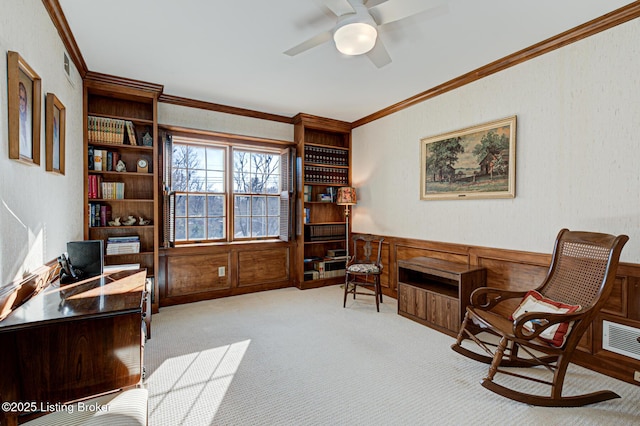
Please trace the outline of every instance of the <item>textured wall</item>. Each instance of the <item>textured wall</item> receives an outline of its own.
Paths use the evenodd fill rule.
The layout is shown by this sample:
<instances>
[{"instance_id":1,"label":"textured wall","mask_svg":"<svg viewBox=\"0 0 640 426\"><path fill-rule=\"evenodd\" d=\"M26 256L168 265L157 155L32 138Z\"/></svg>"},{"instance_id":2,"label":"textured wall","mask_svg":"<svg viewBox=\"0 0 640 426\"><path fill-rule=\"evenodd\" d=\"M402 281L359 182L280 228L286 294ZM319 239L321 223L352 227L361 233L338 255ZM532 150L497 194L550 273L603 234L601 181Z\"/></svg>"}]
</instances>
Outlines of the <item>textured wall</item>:
<instances>
[{"instance_id":1,"label":"textured wall","mask_svg":"<svg viewBox=\"0 0 640 426\"><path fill-rule=\"evenodd\" d=\"M66 241L83 238L83 205L82 80L72 63L71 79L66 78L63 68L64 47L46 10L40 0L24 0L20 1L3 1L0 16L0 118L0 223L0 286L8 283L48 261L53 259L66 250ZM42 79L41 144L41 163L40 167L21 164L8 158L7 91L7 54L9 50L18 52ZM45 172L45 97L48 92L54 93L66 108L66 176Z\"/></svg>"},{"instance_id":2,"label":"textured wall","mask_svg":"<svg viewBox=\"0 0 640 426\"><path fill-rule=\"evenodd\" d=\"M626 233L631 237L622 255L622 261L640 263L640 77L640 20L636 19L586 39L358 128L353 131L353 179L359 193L358 205L354 208L353 231L448 242L549 253L559 228L564 227L617 234ZM516 199L420 201L420 138L460 129L517 114L516 181Z\"/></svg>"},{"instance_id":3,"label":"textured wall","mask_svg":"<svg viewBox=\"0 0 640 426\"><path fill-rule=\"evenodd\" d=\"M293 141L293 125L289 124L211 111L164 103L159 103L158 109L159 121L160 124L179 126L188 128L240 135L249 136L288 141Z\"/></svg>"}]
</instances>

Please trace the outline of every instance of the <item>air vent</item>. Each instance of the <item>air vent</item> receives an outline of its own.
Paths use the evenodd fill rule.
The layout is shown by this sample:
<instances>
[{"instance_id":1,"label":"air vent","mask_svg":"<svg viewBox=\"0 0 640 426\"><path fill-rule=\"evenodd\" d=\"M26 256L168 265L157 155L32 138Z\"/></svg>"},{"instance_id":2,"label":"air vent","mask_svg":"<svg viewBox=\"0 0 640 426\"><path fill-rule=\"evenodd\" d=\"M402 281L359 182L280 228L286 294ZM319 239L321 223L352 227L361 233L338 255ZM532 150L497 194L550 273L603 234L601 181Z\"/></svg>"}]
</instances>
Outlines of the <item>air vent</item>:
<instances>
[{"instance_id":1,"label":"air vent","mask_svg":"<svg viewBox=\"0 0 640 426\"><path fill-rule=\"evenodd\" d=\"M640 360L640 329L604 320L603 323L603 349Z\"/></svg>"},{"instance_id":2,"label":"air vent","mask_svg":"<svg viewBox=\"0 0 640 426\"><path fill-rule=\"evenodd\" d=\"M64 69L65 73L70 77L70 64L68 55L67 55L65 51L63 59Z\"/></svg>"}]
</instances>

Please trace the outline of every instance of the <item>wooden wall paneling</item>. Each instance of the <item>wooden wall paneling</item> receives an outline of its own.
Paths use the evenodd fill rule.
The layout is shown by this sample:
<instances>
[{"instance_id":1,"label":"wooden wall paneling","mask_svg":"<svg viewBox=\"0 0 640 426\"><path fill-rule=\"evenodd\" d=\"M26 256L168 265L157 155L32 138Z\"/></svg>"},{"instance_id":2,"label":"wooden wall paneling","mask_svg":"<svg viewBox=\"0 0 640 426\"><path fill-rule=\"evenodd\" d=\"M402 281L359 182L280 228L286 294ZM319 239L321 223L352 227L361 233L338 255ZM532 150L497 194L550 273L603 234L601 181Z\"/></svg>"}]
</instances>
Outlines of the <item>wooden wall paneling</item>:
<instances>
[{"instance_id":1,"label":"wooden wall paneling","mask_svg":"<svg viewBox=\"0 0 640 426\"><path fill-rule=\"evenodd\" d=\"M528 290L537 287L543 281L547 274L548 270L548 266L533 265L520 263L517 261L509 261L497 259L483 258L479 258L478 266L482 266L487 268L487 286L505 289L522 290Z\"/></svg>"},{"instance_id":2,"label":"wooden wall paneling","mask_svg":"<svg viewBox=\"0 0 640 426\"><path fill-rule=\"evenodd\" d=\"M397 245L396 256L397 260L409 259L415 257L426 257L444 260L458 263L469 264L468 260L469 258L467 254L447 252L447 251L434 250L427 248Z\"/></svg>"},{"instance_id":3,"label":"wooden wall paneling","mask_svg":"<svg viewBox=\"0 0 640 426\"><path fill-rule=\"evenodd\" d=\"M603 349L602 344L602 322L605 320L633 327L640 328L638 322L605 313L602 313L597 316L592 325L593 333L593 356L587 357L582 354L576 358L576 363L591 369L636 385L640 385L634 378L634 372L640 369L640 361Z\"/></svg>"},{"instance_id":4,"label":"wooden wall paneling","mask_svg":"<svg viewBox=\"0 0 640 426\"><path fill-rule=\"evenodd\" d=\"M294 243L276 242L266 242L258 244L253 243L239 244L221 244L202 246L194 246L162 249L160 259L160 305L165 306L223 297L292 286L293 267L291 260L291 251L295 247ZM219 266L225 266L225 277L218 276Z\"/></svg>"},{"instance_id":5,"label":"wooden wall paneling","mask_svg":"<svg viewBox=\"0 0 640 426\"><path fill-rule=\"evenodd\" d=\"M627 316L627 308L628 304L627 300L628 286L628 278L617 276L616 277L612 291L609 297L603 307L602 312L608 313L625 317Z\"/></svg>"},{"instance_id":6,"label":"wooden wall paneling","mask_svg":"<svg viewBox=\"0 0 640 426\"><path fill-rule=\"evenodd\" d=\"M628 309L627 314L628 318L640 321L640 278L636 277L629 277L628 284Z\"/></svg>"},{"instance_id":7,"label":"wooden wall paneling","mask_svg":"<svg viewBox=\"0 0 640 426\"><path fill-rule=\"evenodd\" d=\"M279 249L246 251L238 253L238 287L258 285L278 281L285 281L289 279L289 274L290 268L289 261L290 257L288 248L283 248Z\"/></svg>"},{"instance_id":8,"label":"wooden wall paneling","mask_svg":"<svg viewBox=\"0 0 640 426\"><path fill-rule=\"evenodd\" d=\"M391 277L394 273L395 269L390 268L390 258L391 248L389 243L384 240L382 244L381 257L381 262L383 266L382 273L380 279L380 283L383 290L386 289L391 290Z\"/></svg>"},{"instance_id":9,"label":"wooden wall paneling","mask_svg":"<svg viewBox=\"0 0 640 426\"><path fill-rule=\"evenodd\" d=\"M166 297L182 296L197 293L230 288L229 274L227 273L223 276L218 276L218 268L222 266L226 268L226 271L230 271L230 253L222 253L220 254L201 254L197 255L168 257L167 262L167 284Z\"/></svg>"}]
</instances>

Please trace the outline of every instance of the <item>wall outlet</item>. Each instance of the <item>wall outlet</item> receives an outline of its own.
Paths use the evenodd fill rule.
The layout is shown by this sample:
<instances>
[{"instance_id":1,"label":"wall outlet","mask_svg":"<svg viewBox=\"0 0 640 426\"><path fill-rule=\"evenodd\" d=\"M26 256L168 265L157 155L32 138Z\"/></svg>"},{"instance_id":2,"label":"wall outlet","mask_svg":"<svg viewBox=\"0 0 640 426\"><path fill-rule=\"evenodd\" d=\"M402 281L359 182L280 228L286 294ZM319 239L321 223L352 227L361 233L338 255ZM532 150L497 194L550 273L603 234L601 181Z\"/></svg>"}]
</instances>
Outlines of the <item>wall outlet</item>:
<instances>
[{"instance_id":1,"label":"wall outlet","mask_svg":"<svg viewBox=\"0 0 640 426\"><path fill-rule=\"evenodd\" d=\"M222 266L218 268L218 273L219 277L221 277L225 276L225 268L226 267Z\"/></svg>"},{"instance_id":2,"label":"wall outlet","mask_svg":"<svg viewBox=\"0 0 640 426\"><path fill-rule=\"evenodd\" d=\"M634 380L640 382L640 371L635 371L634 374Z\"/></svg>"}]
</instances>

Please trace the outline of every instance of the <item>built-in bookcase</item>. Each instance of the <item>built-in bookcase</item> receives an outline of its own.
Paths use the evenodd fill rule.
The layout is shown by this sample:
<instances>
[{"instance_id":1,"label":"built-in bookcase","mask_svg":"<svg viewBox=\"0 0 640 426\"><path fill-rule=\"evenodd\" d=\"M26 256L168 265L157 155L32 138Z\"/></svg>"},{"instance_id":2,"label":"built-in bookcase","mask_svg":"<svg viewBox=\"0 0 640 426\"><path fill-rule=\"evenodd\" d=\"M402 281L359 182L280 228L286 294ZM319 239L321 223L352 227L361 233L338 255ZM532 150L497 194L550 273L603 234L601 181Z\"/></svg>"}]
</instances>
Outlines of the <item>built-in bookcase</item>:
<instances>
[{"instance_id":1,"label":"built-in bookcase","mask_svg":"<svg viewBox=\"0 0 640 426\"><path fill-rule=\"evenodd\" d=\"M296 285L301 288L310 288L335 284L344 281L344 270L345 260L338 254L345 249L347 227L343 207L336 204L337 189L351 184L351 131L349 123L300 114L295 119L295 134L299 156L299 198L300 214L297 239L296 264Z\"/></svg>"},{"instance_id":2,"label":"built-in bookcase","mask_svg":"<svg viewBox=\"0 0 640 426\"><path fill-rule=\"evenodd\" d=\"M89 74L84 82L85 198L85 240L103 240L105 249L105 265L138 264L147 270L147 275L152 281L152 307L158 311L157 282L155 278L157 272L160 228L159 217L159 202L157 102L161 87L124 79Z\"/></svg>"}]
</instances>

